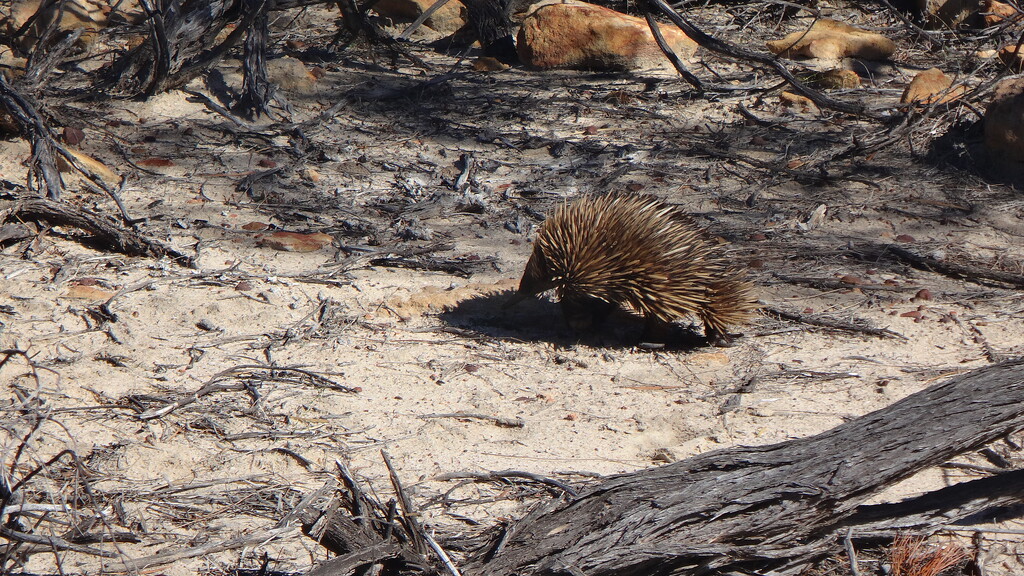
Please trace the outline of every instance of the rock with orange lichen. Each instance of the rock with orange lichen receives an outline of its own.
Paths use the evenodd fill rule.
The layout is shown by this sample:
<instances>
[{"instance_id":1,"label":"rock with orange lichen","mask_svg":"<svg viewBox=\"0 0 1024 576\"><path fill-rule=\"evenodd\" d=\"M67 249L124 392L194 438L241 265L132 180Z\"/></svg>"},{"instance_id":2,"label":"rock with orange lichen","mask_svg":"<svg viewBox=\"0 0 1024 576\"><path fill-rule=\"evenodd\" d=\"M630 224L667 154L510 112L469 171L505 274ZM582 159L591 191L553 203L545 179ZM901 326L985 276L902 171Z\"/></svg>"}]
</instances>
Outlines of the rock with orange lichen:
<instances>
[{"instance_id":1,"label":"rock with orange lichen","mask_svg":"<svg viewBox=\"0 0 1024 576\"><path fill-rule=\"evenodd\" d=\"M792 33L779 40L770 41L766 44L771 52L782 57L790 58L801 57L834 60L850 57L872 60L881 60L889 58L896 49L894 42L884 36L829 19L817 20L809 29Z\"/></svg>"},{"instance_id":2,"label":"rock with orange lichen","mask_svg":"<svg viewBox=\"0 0 1024 576\"><path fill-rule=\"evenodd\" d=\"M517 46L520 59L526 65L538 68L561 68L622 71L650 69L674 69L655 41L646 20L626 15L607 8L572 0L561 3L539 3L532 6L519 31ZM667 43L681 60L687 60L693 57L699 45L676 28L667 26L658 26Z\"/></svg>"},{"instance_id":3,"label":"rock with orange lichen","mask_svg":"<svg viewBox=\"0 0 1024 576\"><path fill-rule=\"evenodd\" d=\"M913 103L925 104L946 103L956 100L963 96L966 90L964 86L953 87L953 79L937 68L932 68L918 73L907 87L902 96L900 102L904 104Z\"/></svg>"},{"instance_id":4,"label":"rock with orange lichen","mask_svg":"<svg viewBox=\"0 0 1024 576\"><path fill-rule=\"evenodd\" d=\"M782 92L780 95L780 102L782 106L796 113L805 114L817 114L819 110L812 100L802 95L789 92Z\"/></svg>"},{"instance_id":5,"label":"rock with orange lichen","mask_svg":"<svg viewBox=\"0 0 1024 576\"><path fill-rule=\"evenodd\" d=\"M1024 15L1018 9L1011 5L997 0L981 0L979 4L979 10L984 26L994 26L1006 21L1014 22L1020 20Z\"/></svg>"}]
</instances>

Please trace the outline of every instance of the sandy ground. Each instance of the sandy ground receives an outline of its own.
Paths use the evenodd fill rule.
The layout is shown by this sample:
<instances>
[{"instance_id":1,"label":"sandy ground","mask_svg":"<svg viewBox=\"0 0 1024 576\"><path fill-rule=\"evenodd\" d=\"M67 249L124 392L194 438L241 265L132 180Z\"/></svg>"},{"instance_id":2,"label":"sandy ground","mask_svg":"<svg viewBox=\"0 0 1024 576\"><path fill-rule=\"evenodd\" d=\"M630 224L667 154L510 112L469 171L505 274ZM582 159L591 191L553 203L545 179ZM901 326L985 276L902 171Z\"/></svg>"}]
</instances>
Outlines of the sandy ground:
<instances>
[{"instance_id":1,"label":"sandy ground","mask_svg":"<svg viewBox=\"0 0 1024 576\"><path fill-rule=\"evenodd\" d=\"M435 71L381 68L368 59L318 63L328 73L311 91L286 93L300 122L343 100L350 102L335 115L303 127L302 138L267 121L239 127L180 90L149 99L74 105L87 138L79 147L129 179L120 196L142 232L195 257L196 269L89 248L66 228L0 250L0 349L20 350L2 365L3 465L13 483L63 450L71 451L25 486L25 501L71 505L87 533L134 532L140 541L117 543L116 551L135 559L269 531L305 495L329 483L339 460L384 495L390 490L380 451L386 451L430 521L454 531L465 516L487 523L523 510L514 490L485 484L458 486L444 507L436 497L456 485L441 474L515 469L577 480L652 466L723 447L776 442L818 433L959 373L1022 353L1024 293L909 268L893 260L859 258L862 248L894 243L916 251L1021 273L1024 202L1012 189L896 149L853 163L837 161L831 181L804 181L728 158L726 152L757 159L805 158L848 137L856 127L813 115L791 115L772 95L688 101L680 81L582 73L472 72L468 62L434 54ZM501 310L525 263L541 216L565 198L603 190L648 192L684 206L748 262L765 305L892 330L899 338L831 331L761 315L730 348L647 350L635 346L640 324L626 313L613 319L605 331L579 340L563 326L557 305L544 298ZM304 570L327 554L293 528L276 537L149 568L171 576L258 567L265 551L274 570ZM1020 573L1024 547L1009 522L982 533L989 574ZM93 573L118 563L86 554L33 554L19 571ZM875 498L886 501L966 479L965 471L934 468ZM276 250L265 238L274 230L330 234L332 244L306 254ZM23 183L29 146L14 138L0 144L0 176ZM865 88L876 103L892 104L908 78L899 72ZM69 179L68 201L114 214L114 203ZM408 268L427 255L457 262L467 275ZM139 416L190 396L211 382L226 386L148 420ZM281 169L240 190L241 179L272 166ZM737 113L740 103L769 123L751 126ZM1019 466L1022 454L1002 443L992 447ZM231 83L238 64L228 60L217 72ZM112 297L113 320L96 314L97 306ZM188 89L213 94L210 81L196 80ZM487 417L522 421L522 427L502 426Z\"/></svg>"}]
</instances>

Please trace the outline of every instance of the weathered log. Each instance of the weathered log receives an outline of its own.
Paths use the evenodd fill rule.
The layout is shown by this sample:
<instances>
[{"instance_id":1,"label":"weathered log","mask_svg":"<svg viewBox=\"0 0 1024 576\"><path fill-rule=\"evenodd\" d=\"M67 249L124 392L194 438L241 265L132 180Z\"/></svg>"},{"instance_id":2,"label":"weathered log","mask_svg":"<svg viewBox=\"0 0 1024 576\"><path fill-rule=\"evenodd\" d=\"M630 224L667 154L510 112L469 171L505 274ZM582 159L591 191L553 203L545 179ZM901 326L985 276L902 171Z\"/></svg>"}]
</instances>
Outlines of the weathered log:
<instances>
[{"instance_id":1,"label":"weathered log","mask_svg":"<svg viewBox=\"0 0 1024 576\"><path fill-rule=\"evenodd\" d=\"M883 489L919 471L986 444L1024 426L1024 360L1014 360L967 373L816 436L762 447L743 447L712 452L666 466L613 477L571 502L550 504L533 512L516 524L503 549L487 562L486 555L471 561L464 572L485 575L580 573L591 575L685 573L746 569L780 571L828 553L860 503Z\"/></svg>"},{"instance_id":2,"label":"weathered log","mask_svg":"<svg viewBox=\"0 0 1024 576\"><path fill-rule=\"evenodd\" d=\"M626 575L750 573L784 575L800 573L810 562L839 552L846 533L871 537L904 529L931 530L952 524L985 521L992 511L1020 501L1024 471L1016 471L952 486L898 503L862 505L865 500L917 472L974 449L1024 427L1024 360L1014 360L969 372L815 436L761 447L739 447L707 453L674 464L609 478L575 498L543 504L493 538L493 544L479 548L464 561L462 574L488 576L548 574ZM325 563L318 569L317 576L343 576L361 559L358 547L346 549L334 564ZM377 563L398 553L378 548Z\"/></svg>"},{"instance_id":3,"label":"weathered log","mask_svg":"<svg viewBox=\"0 0 1024 576\"><path fill-rule=\"evenodd\" d=\"M32 143L32 160L30 165L29 180L40 191L45 189L47 197L53 200L58 200L63 189L63 183L56 165L55 156L56 143L51 130L39 113L36 106L31 99L16 89L0 73L0 110L6 110L14 120L22 134Z\"/></svg>"},{"instance_id":4,"label":"weathered log","mask_svg":"<svg viewBox=\"0 0 1024 576\"><path fill-rule=\"evenodd\" d=\"M183 85L220 59L229 49L237 44L257 14L242 14L238 27L221 42L217 43L217 35L229 24L239 18L240 1L234 0L161 0L154 8L147 0L141 3L146 12L151 30L149 39L105 67L102 74L118 93L132 96L142 93L150 95Z\"/></svg>"},{"instance_id":5,"label":"weathered log","mask_svg":"<svg viewBox=\"0 0 1024 576\"><path fill-rule=\"evenodd\" d=\"M40 221L55 225L68 226L80 229L92 235L94 241L106 247L127 255L154 257L168 257L185 266L193 266L192 259L174 249L147 238L132 230L126 228L108 216L82 208L77 208L68 204L40 198L26 198L11 202L0 202L0 223Z\"/></svg>"}]
</instances>

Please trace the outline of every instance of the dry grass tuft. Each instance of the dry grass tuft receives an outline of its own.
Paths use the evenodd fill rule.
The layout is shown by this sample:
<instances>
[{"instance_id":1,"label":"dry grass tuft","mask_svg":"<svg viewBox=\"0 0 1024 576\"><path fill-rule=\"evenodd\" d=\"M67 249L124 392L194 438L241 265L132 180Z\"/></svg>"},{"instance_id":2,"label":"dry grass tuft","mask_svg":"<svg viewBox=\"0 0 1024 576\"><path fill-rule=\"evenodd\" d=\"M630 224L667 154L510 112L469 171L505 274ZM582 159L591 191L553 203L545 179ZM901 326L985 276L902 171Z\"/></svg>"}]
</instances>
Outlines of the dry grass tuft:
<instances>
[{"instance_id":1,"label":"dry grass tuft","mask_svg":"<svg viewBox=\"0 0 1024 576\"><path fill-rule=\"evenodd\" d=\"M951 543L936 547L925 544L924 538L904 534L897 537L887 552L886 557L891 567L890 576L938 576L948 569L958 565L967 558L968 554L961 546Z\"/></svg>"}]
</instances>

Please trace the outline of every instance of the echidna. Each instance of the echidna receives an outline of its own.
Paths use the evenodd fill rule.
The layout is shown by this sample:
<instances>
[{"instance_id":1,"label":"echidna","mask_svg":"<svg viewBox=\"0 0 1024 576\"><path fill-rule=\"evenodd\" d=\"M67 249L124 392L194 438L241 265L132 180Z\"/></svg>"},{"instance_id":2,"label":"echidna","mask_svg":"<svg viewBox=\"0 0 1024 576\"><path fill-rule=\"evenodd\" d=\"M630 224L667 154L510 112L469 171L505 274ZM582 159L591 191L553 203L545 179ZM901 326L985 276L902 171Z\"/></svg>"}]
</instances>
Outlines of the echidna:
<instances>
[{"instance_id":1,"label":"echidna","mask_svg":"<svg viewBox=\"0 0 1024 576\"><path fill-rule=\"evenodd\" d=\"M555 289L570 327L577 330L586 330L618 305L624 304L648 318L648 331L681 319L696 316L703 322L708 340L713 343L728 341L727 327L745 322L757 307L752 286L745 278L745 270L728 257L686 214L650 195L609 194L584 197L571 204L563 204L542 224L517 292L505 307L547 290Z\"/></svg>"}]
</instances>

